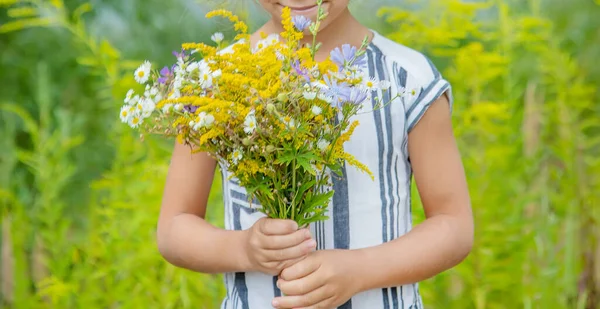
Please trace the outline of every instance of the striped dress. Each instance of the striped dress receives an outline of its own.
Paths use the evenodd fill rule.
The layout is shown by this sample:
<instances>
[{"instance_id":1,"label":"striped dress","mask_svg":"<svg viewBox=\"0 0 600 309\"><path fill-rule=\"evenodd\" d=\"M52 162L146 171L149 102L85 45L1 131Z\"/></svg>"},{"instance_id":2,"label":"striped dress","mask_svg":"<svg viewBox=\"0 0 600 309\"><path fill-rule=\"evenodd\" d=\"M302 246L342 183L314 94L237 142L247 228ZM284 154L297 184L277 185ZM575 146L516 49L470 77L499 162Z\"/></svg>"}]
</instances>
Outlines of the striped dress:
<instances>
[{"instance_id":1,"label":"striped dress","mask_svg":"<svg viewBox=\"0 0 600 309\"><path fill-rule=\"evenodd\" d=\"M329 208L329 220L312 224L310 228L316 241L318 250L334 249L356 249L379 245L406 234L412 228L411 213L411 192L410 187L412 172L408 155L407 142L408 134L431 104L445 92L452 104L452 96L449 83L445 80L426 57L420 53L390 40L373 31L374 37L367 50L368 74L377 81L386 80L392 85L391 92L373 92L371 104L375 104L375 97L379 96L385 103L402 89L416 90L416 94L402 97L382 109L356 116L360 123L351 138L345 145L345 150L367 165L374 174L375 180L353 167L345 166L342 177L333 177L333 187L335 194ZM260 273L226 273L224 277L227 293L222 303L221 309L261 309L272 308L270 301L281 293L276 286L276 277ZM357 294L339 308L348 309L419 309L423 307L417 283L407 285L371 290ZM249 207L244 189L234 180L227 181L229 173L222 169L224 182L225 228L238 230L250 228L263 214Z\"/></svg>"}]
</instances>

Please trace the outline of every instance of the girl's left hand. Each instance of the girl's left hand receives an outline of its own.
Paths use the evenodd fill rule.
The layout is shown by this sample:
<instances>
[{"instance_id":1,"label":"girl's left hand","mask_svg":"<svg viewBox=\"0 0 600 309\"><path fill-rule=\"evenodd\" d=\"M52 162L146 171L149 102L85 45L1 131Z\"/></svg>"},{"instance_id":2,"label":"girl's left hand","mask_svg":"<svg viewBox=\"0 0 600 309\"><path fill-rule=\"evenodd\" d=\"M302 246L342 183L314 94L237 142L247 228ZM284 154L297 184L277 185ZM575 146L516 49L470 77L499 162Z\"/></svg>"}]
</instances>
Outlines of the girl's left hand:
<instances>
[{"instance_id":1,"label":"girl's left hand","mask_svg":"<svg viewBox=\"0 0 600 309\"><path fill-rule=\"evenodd\" d=\"M278 285L284 296L275 298L272 303L275 308L322 309L335 308L343 304L360 291L359 280L353 275L356 271L356 259L350 250L323 250L314 252L292 266L283 270L278 281Z\"/></svg>"}]
</instances>

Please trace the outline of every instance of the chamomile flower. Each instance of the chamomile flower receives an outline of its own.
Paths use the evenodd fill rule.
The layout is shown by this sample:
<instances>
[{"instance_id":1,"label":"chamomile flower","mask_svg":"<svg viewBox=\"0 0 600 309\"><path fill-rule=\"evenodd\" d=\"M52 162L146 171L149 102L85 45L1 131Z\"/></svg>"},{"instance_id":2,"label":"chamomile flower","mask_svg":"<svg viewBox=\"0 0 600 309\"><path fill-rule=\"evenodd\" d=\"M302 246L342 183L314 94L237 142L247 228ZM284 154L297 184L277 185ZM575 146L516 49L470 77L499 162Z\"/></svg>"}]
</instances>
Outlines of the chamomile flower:
<instances>
[{"instance_id":1,"label":"chamomile flower","mask_svg":"<svg viewBox=\"0 0 600 309\"><path fill-rule=\"evenodd\" d=\"M143 121L143 120L138 113L132 113L132 114L128 122L129 126L133 128L136 128L140 126Z\"/></svg>"},{"instance_id":2,"label":"chamomile flower","mask_svg":"<svg viewBox=\"0 0 600 309\"><path fill-rule=\"evenodd\" d=\"M200 84L203 89L211 88L213 84L213 76L209 69L205 69L200 72L199 77Z\"/></svg>"},{"instance_id":3,"label":"chamomile flower","mask_svg":"<svg viewBox=\"0 0 600 309\"><path fill-rule=\"evenodd\" d=\"M316 98L317 94L316 92L312 91L304 91L303 93L303 97L307 100L314 100Z\"/></svg>"},{"instance_id":4,"label":"chamomile flower","mask_svg":"<svg viewBox=\"0 0 600 309\"><path fill-rule=\"evenodd\" d=\"M383 80L379 82L379 85L378 85L381 90L387 90L391 87L391 83L390 82L386 80Z\"/></svg>"},{"instance_id":5,"label":"chamomile flower","mask_svg":"<svg viewBox=\"0 0 600 309\"><path fill-rule=\"evenodd\" d=\"M317 95L318 99L322 100L330 104L332 104L334 102L333 97L329 96L324 93L320 93Z\"/></svg>"},{"instance_id":6,"label":"chamomile flower","mask_svg":"<svg viewBox=\"0 0 600 309\"><path fill-rule=\"evenodd\" d=\"M211 114L207 114L204 119L204 123L205 127L211 127L215 120L214 116Z\"/></svg>"},{"instance_id":7,"label":"chamomile flower","mask_svg":"<svg viewBox=\"0 0 600 309\"><path fill-rule=\"evenodd\" d=\"M253 110L252 112L248 113L248 114L245 119L244 124L244 132L247 134L251 134L255 131L256 127L256 120L255 115Z\"/></svg>"},{"instance_id":8,"label":"chamomile flower","mask_svg":"<svg viewBox=\"0 0 600 309\"><path fill-rule=\"evenodd\" d=\"M132 108L133 107L125 105L127 106L123 106L120 111L120 118L123 124L124 123L128 123L132 114Z\"/></svg>"},{"instance_id":9,"label":"chamomile flower","mask_svg":"<svg viewBox=\"0 0 600 309\"><path fill-rule=\"evenodd\" d=\"M257 51L261 50L270 46L278 43L279 41L279 35L275 34L271 34L264 39L260 40L256 43L255 50L256 51Z\"/></svg>"},{"instance_id":10,"label":"chamomile flower","mask_svg":"<svg viewBox=\"0 0 600 309\"><path fill-rule=\"evenodd\" d=\"M143 84L147 82L149 78L151 69L151 63L148 61L146 61L134 72L134 76L137 83Z\"/></svg>"},{"instance_id":11,"label":"chamomile flower","mask_svg":"<svg viewBox=\"0 0 600 309\"><path fill-rule=\"evenodd\" d=\"M149 98L144 98L141 102L140 104L142 105L142 114L141 114L143 118L146 118L150 117L156 106L153 100Z\"/></svg>"},{"instance_id":12,"label":"chamomile flower","mask_svg":"<svg viewBox=\"0 0 600 309\"><path fill-rule=\"evenodd\" d=\"M318 106L314 105L313 105L311 109L311 112L316 116L320 115L322 111L322 108Z\"/></svg>"},{"instance_id":13,"label":"chamomile flower","mask_svg":"<svg viewBox=\"0 0 600 309\"><path fill-rule=\"evenodd\" d=\"M223 33L219 32L215 32L211 37L211 40L218 44L223 41L224 37Z\"/></svg>"},{"instance_id":14,"label":"chamomile flower","mask_svg":"<svg viewBox=\"0 0 600 309\"><path fill-rule=\"evenodd\" d=\"M131 100L134 93L134 91L135 90L131 89L127 92L126 97L124 100L124 103L129 103L130 99Z\"/></svg>"},{"instance_id":15,"label":"chamomile flower","mask_svg":"<svg viewBox=\"0 0 600 309\"><path fill-rule=\"evenodd\" d=\"M241 160L243 158L243 154L242 150L238 148L233 151L231 155L232 163L235 165L237 165L240 159Z\"/></svg>"},{"instance_id":16,"label":"chamomile flower","mask_svg":"<svg viewBox=\"0 0 600 309\"><path fill-rule=\"evenodd\" d=\"M369 78L365 78L363 82L363 86L368 90L370 91L377 90L380 84L377 81L374 77L367 77Z\"/></svg>"},{"instance_id":17,"label":"chamomile flower","mask_svg":"<svg viewBox=\"0 0 600 309\"><path fill-rule=\"evenodd\" d=\"M135 95L134 97L130 99L128 103L129 103L129 105L133 106L137 104L140 100L140 96L139 95Z\"/></svg>"}]
</instances>

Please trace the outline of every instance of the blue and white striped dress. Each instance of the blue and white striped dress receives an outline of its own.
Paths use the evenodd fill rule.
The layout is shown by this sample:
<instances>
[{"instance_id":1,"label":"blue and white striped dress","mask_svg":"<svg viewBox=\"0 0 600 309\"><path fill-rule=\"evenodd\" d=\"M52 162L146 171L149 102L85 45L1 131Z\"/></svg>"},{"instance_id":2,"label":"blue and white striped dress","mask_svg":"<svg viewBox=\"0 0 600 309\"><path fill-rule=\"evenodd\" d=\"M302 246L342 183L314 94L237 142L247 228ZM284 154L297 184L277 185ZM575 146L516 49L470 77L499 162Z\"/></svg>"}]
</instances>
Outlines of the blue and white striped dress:
<instances>
[{"instance_id":1,"label":"blue and white striped dress","mask_svg":"<svg viewBox=\"0 0 600 309\"><path fill-rule=\"evenodd\" d=\"M367 50L368 74L377 81L386 80L392 85L391 92L373 93L373 97L379 96L385 103L401 89L416 90L416 94L399 99L382 109L356 116L360 123L350 140L345 145L345 150L367 165L374 174L375 180L353 167L346 166L340 179L333 177L333 187L335 194L329 208L329 220L312 224L310 228L318 244L316 249L356 249L379 245L406 234L412 228L411 211L411 194L410 187L412 172L408 155L407 140L408 134L431 104L446 91L452 104L452 96L449 84L426 57L418 52L388 39L373 31L375 35ZM226 273L225 278L227 294L222 304L221 309L261 309L272 308L271 300L280 293L276 286L276 277L259 273ZM417 283L408 285L372 290L357 294L339 309L423 309ZM249 207L244 190L233 180L224 182L225 220L226 229L247 229L264 215ZM222 179L227 179L229 175L225 170Z\"/></svg>"}]
</instances>

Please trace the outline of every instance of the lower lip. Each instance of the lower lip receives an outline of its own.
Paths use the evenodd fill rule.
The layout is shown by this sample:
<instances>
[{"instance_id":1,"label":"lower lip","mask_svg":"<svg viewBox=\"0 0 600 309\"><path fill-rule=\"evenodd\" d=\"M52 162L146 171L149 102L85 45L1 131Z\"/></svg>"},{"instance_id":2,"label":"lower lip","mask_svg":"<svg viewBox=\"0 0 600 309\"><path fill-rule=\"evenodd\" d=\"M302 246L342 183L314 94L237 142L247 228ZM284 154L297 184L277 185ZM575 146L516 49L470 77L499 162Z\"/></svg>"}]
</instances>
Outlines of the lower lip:
<instances>
[{"instance_id":1,"label":"lower lip","mask_svg":"<svg viewBox=\"0 0 600 309\"><path fill-rule=\"evenodd\" d=\"M303 14L301 15L313 13L317 11L318 7L319 6L312 6L314 7L304 8L300 9L290 8L292 13L295 14Z\"/></svg>"}]
</instances>

